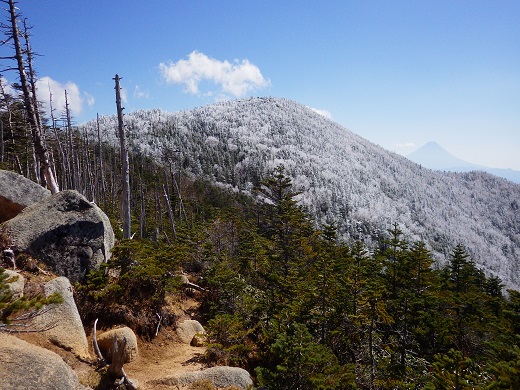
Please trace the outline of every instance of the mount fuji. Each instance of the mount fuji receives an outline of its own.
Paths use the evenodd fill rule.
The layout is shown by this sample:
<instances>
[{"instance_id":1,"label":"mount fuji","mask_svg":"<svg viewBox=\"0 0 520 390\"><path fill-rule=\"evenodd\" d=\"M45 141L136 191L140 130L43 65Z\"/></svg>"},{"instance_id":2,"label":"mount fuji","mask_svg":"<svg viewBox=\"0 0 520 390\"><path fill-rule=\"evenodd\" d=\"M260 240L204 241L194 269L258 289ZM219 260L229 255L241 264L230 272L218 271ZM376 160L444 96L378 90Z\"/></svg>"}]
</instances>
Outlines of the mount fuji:
<instances>
[{"instance_id":1,"label":"mount fuji","mask_svg":"<svg viewBox=\"0 0 520 390\"><path fill-rule=\"evenodd\" d=\"M408 159L426 168L434 170L453 172L459 172L482 171L507 179L516 183L520 183L520 171L509 169L492 168L471 163L458 158L451 154L439 145L438 143L431 141L407 156Z\"/></svg>"}]
</instances>

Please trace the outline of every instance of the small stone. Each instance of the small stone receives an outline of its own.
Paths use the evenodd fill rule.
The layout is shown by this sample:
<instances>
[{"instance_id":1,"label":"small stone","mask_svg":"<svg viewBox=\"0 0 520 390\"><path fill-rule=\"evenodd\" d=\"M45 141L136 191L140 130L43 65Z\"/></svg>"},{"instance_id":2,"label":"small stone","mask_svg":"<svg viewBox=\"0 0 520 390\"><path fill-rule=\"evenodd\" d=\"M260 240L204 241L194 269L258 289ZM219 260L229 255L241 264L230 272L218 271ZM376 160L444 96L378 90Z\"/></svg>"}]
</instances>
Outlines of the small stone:
<instances>
[{"instance_id":1,"label":"small stone","mask_svg":"<svg viewBox=\"0 0 520 390\"><path fill-rule=\"evenodd\" d=\"M201 333L198 333L194 335L191 341L190 345L196 347L202 347L205 345L206 339L205 334Z\"/></svg>"},{"instance_id":2,"label":"small stone","mask_svg":"<svg viewBox=\"0 0 520 390\"><path fill-rule=\"evenodd\" d=\"M205 330L199 322L195 320L187 320L178 325L176 330L178 335L183 343L190 344L194 336L198 333L205 333Z\"/></svg>"},{"instance_id":3,"label":"small stone","mask_svg":"<svg viewBox=\"0 0 520 390\"><path fill-rule=\"evenodd\" d=\"M138 349L137 338L134 332L129 327L123 327L110 330L99 335L97 340L102 353L106 357L111 356L111 352L113 345L113 339L115 335L118 341L126 337L126 356L125 363L131 362L137 358L138 354Z\"/></svg>"}]
</instances>

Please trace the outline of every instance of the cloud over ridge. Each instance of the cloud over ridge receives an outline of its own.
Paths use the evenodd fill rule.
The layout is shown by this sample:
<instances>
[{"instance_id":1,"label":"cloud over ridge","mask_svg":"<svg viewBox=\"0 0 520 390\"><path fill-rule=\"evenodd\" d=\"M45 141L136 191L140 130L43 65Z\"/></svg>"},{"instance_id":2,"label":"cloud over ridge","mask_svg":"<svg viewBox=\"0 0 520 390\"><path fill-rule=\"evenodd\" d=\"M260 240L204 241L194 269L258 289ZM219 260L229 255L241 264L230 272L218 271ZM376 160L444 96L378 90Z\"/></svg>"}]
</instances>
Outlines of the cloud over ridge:
<instances>
[{"instance_id":1,"label":"cloud over ridge","mask_svg":"<svg viewBox=\"0 0 520 390\"><path fill-rule=\"evenodd\" d=\"M264 78L257 66L251 63L246 59L240 61L235 59L232 63L226 60L222 61L209 57L204 54L197 51L194 51L188 55L187 59L182 59L176 62L164 63L159 64L161 75L166 82L170 84L184 84L186 93L195 94L200 94L199 86L202 81L209 81L221 87L221 93L227 94L236 97L241 97L254 90L264 88L270 85L270 81ZM214 94L209 91L208 95Z\"/></svg>"},{"instance_id":2,"label":"cloud over ridge","mask_svg":"<svg viewBox=\"0 0 520 390\"><path fill-rule=\"evenodd\" d=\"M70 81L64 84L61 83L47 76L44 76L37 80L36 85L38 98L43 104L45 112L50 115L50 94L52 94L52 106L56 116L64 112L66 103L65 98L65 89L67 92L67 99L71 113L74 115L79 115L82 111L84 102L78 86L74 83ZM94 103L94 99L92 95L88 94L86 96L88 105L92 105Z\"/></svg>"},{"instance_id":3,"label":"cloud over ridge","mask_svg":"<svg viewBox=\"0 0 520 390\"><path fill-rule=\"evenodd\" d=\"M311 110L323 116L328 119L332 119L332 115L329 111L321 109L317 109L315 108L309 107Z\"/></svg>"}]
</instances>

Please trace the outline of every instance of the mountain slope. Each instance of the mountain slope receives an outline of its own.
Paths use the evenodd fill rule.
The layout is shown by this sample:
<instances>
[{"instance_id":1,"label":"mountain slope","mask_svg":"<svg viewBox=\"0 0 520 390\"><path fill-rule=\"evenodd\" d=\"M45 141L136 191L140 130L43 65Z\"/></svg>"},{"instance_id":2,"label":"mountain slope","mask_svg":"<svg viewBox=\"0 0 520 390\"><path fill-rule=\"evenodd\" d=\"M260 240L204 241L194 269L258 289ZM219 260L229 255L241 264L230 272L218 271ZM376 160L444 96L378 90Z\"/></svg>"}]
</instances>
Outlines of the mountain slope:
<instances>
[{"instance_id":1,"label":"mountain slope","mask_svg":"<svg viewBox=\"0 0 520 390\"><path fill-rule=\"evenodd\" d=\"M398 222L408 238L425 241L436 259L442 262L457 243L466 245L476 262L489 275L498 275L509 287L520 288L520 186L482 172L460 173L434 172L369 142L304 106L288 100L271 98L254 98L249 100L229 101L178 113L166 113L158 110L138 111L125 116L127 130L135 152L151 154L162 160L182 165L184 170L194 175L202 175L229 186L248 191L275 166L284 164L295 185L302 193L300 201L320 222L336 222L345 238L364 239L369 244L383 237L393 222ZM116 117L102 117L101 126L109 140L115 142ZM96 123L88 123L83 128L95 134Z\"/></svg>"},{"instance_id":2,"label":"mountain slope","mask_svg":"<svg viewBox=\"0 0 520 390\"><path fill-rule=\"evenodd\" d=\"M452 155L435 142L429 142L406 157L426 168L437 170L456 172L484 171L489 173L512 181L516 183L520 183L520 171L509 169L491 168L467 162Z\"/></svg>"}]
</instances>

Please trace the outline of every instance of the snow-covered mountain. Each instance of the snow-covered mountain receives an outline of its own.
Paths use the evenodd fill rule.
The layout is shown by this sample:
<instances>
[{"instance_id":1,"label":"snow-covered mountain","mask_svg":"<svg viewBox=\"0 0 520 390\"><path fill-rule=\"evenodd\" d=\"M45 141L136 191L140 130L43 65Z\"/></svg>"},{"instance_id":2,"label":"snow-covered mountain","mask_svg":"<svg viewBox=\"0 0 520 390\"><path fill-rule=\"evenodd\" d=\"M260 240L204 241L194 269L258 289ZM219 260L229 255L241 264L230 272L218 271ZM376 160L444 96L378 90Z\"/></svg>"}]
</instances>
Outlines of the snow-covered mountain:
<instances>
[{"instance_id":1,"label":"snow-covered mountain","mask_svg":"<svg viewBox=\"0 0 520 390\"><path fill-rule=\"evenodd\" d=\"M318 222L336 222L345 239L362 239L370 244L383 237L394 222L398 223L408 239L425 241L436 259L442 262L457 243L463 243L487 275L497 275L510 287L520 289L520 185L482 172L458 173L432 171L396 154L377 146L304 106L288 100L273 98L253 98L245 100L228 101L176 113L167 113L159 110L139 111L124 116L133 151L154 155L159 159L171 158L191 174L208 177L216 182L247 192L276 165L283 164L293 179L294 185L302 192L300 201L315 217ZM114 116L101 118L101 126L107 138L115 143L117 120ZM96 132L95 122L84 125L84 130Z\"/></svg>"},{"instance_id":2,"label":"snow-covered mountain","mask_svg":"<svg viewBox=\"0 0 520 390\"><path fill-rule=\"evenodd\" d=\"M445 171L456 172L484 171L500 177L503 177L516 183L520 183L520 171L509 169L492 168L471 163L460 159L452 155L435 142L429 142L406 157L426 168Z\"/></svg>"}]
</instances>

